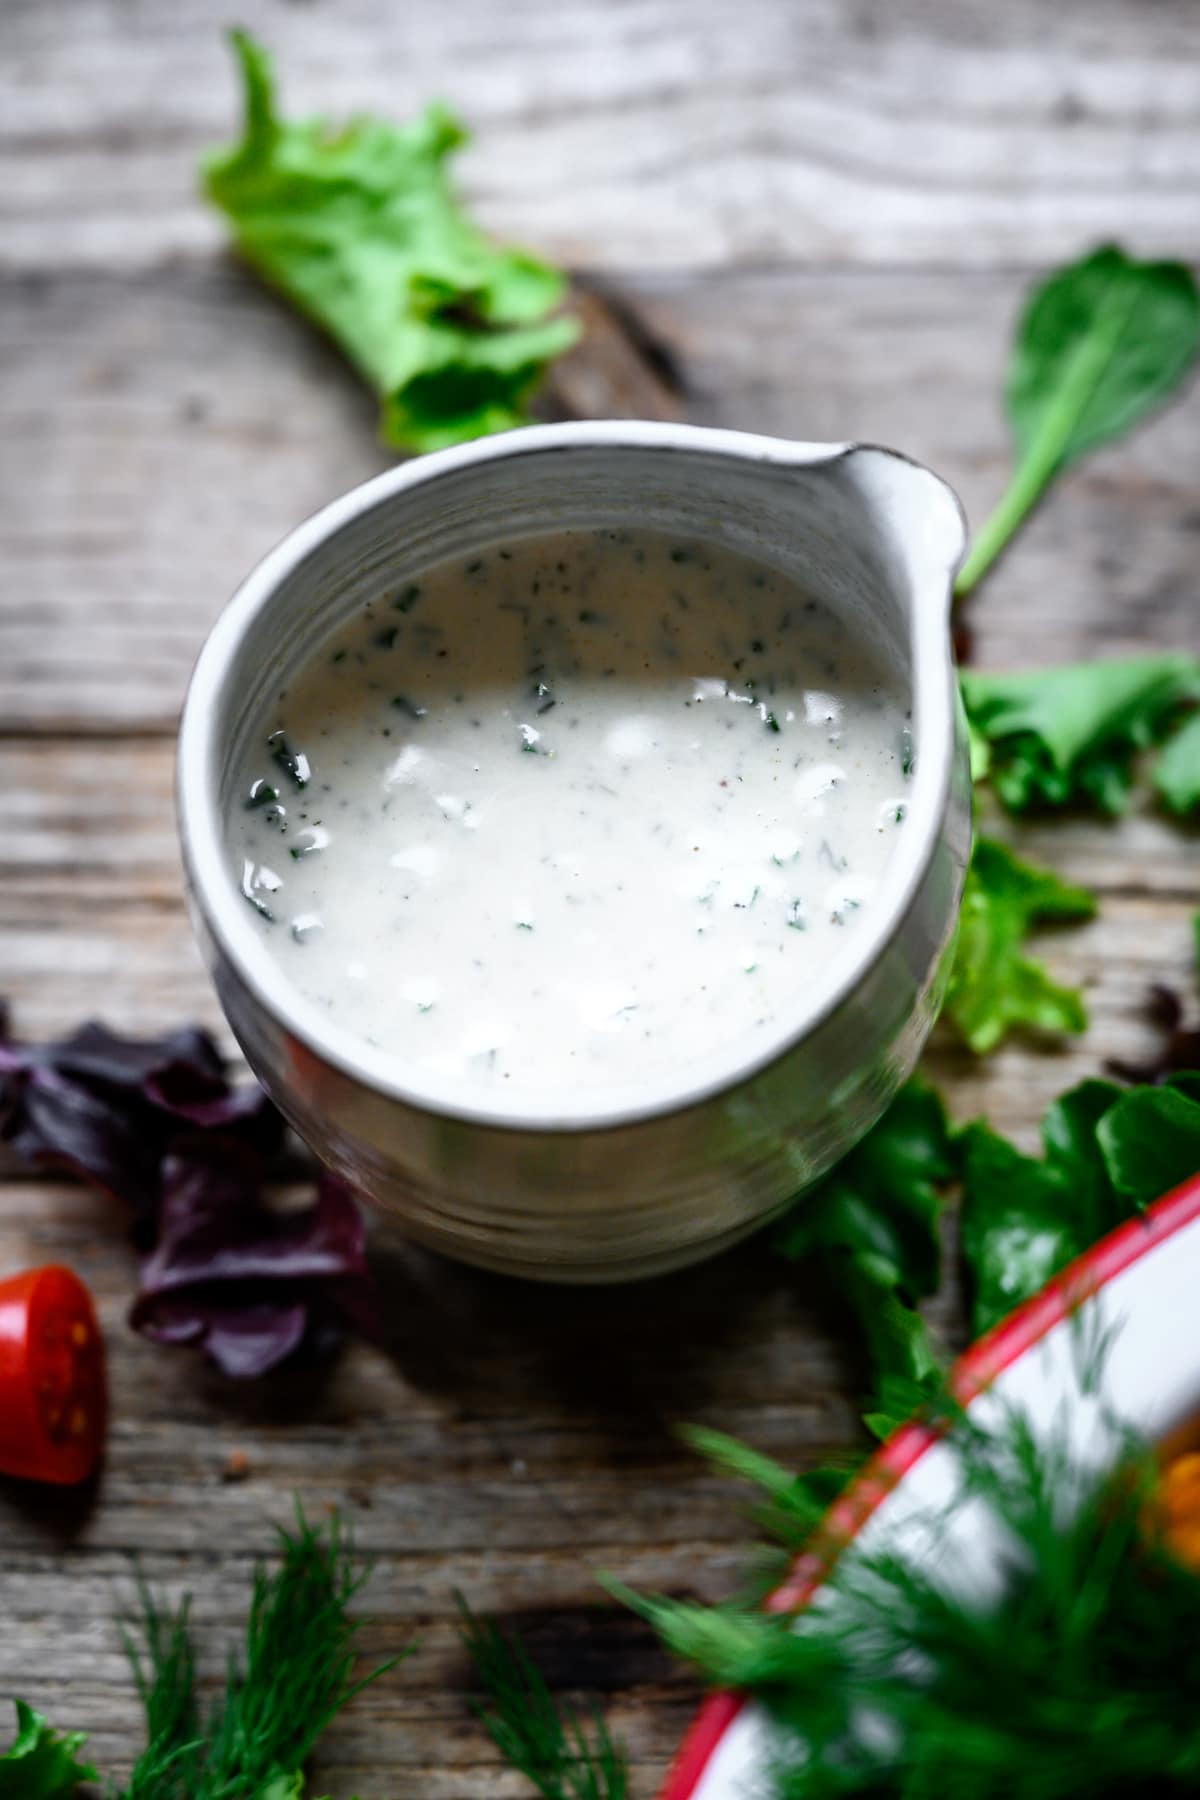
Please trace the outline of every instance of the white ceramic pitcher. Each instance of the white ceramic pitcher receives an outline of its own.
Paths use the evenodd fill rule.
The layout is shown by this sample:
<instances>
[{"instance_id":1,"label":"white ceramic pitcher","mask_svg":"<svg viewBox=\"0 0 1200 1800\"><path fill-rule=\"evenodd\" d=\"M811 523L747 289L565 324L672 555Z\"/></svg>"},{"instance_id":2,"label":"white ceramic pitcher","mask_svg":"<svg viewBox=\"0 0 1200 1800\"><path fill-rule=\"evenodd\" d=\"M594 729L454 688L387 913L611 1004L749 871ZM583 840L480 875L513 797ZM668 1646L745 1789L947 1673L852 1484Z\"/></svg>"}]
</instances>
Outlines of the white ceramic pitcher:
<instances>
[{"instance_id":1,"label":"white ceramic pitcher","mask_svg":"<svg viewBox=\"0 0 1200 1800\"><path fill-rule=\"evenodd\" d=\"M407 462L339 499L295 531L252 572L219 619L200 657L184 709L178 763L179 818L194 921L229 1022L256 1074L315 1152L408 1235L480 1265L537 1278L598 1281L655 1273L709 1254L750 1231L825 1171L871 1126L911 1070L932 1024L944 987L970 840L970 768L948 632L952 580L965 544L961 507L945 483L898 453L870 446L809 444L677 425L610 422L537 427ZM840 982L814 1009L796 1011L748 1061L744 1049L700 1084L685 1068L627 1097L581 1094L545 1107L447 1105L393 1058L352 1037L294 990L270 957L230 876L224 831L237 752L267 700L350 615L429 564L537 532L620 525L713 542L778 566L881 650L911 698L915 760L907 816L881 893L858 931Z\"/></svg>"}]
</instances>

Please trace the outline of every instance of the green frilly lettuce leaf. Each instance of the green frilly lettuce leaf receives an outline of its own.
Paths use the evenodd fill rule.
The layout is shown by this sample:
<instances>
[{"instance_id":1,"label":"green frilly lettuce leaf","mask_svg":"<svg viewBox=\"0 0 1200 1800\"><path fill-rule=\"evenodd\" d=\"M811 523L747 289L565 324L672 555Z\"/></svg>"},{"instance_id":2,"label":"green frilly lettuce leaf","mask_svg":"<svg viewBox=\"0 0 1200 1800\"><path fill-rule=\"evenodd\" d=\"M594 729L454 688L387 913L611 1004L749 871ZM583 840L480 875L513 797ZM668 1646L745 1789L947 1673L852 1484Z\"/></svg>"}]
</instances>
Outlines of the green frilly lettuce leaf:
<instances>
[{"instance_id":1,"label":"green frilly lettuce leaf","mask_svg":"<svg viewBox=\"0 0 1200 1800\"><path fill-rule=\"evenodd\" d=\"M271 59L244 31L231 38L244 83L245 117L241 142L206 157L201 173L206 194L228 219L239 252L262 276L333 337L380 398L382 437L396 447L424 452L524 423L526 403L549 362L577 338L575 321L555 314L566 288L560 274L526 252L497 246L474 225L451 190L446 163L467 135L449 110L436 103L403 127L365 115L335 127L323 119L286 121L277 112Z\"/></svg>"},{"instance_id":2,"label":"green frilly lettuce leaf","mask_svg":"<svg viewBox=\"0 0 1200 1800\"><path fill-rule=\"evenodd\" d=\"M0 1795L5 1800L69 1800L80 1784L98 1780L95 1768L77 1761L77 1753L86 1741L86 1732L60 1734L51 1729L46 1719L18 1698L15 1702L17 1717L17 1735L9 1749L0 1756Z\"/></svg>"},{"instance_id":3,"label":"green frilly lettuce leaf","mask_svg":"<svg viewBox=\"0 0 1200 1800\"><path fill-rule=\"evenodd\" d=\"M1004 845L983 835L976 840L964 894L957 941L945 1010L972 1050L981 1055L995 1048L1010 1029L1017 1028L1043 1033L1079 1033L1087 1027L1087 1013L1079 991L1055 983L1041 963L1025 955L1024 940L1036 925L1085 920L1095 913L1095 899L1088 890L1061 881L1054 873L1019 859Z\"/></svg>"}]
</instances>

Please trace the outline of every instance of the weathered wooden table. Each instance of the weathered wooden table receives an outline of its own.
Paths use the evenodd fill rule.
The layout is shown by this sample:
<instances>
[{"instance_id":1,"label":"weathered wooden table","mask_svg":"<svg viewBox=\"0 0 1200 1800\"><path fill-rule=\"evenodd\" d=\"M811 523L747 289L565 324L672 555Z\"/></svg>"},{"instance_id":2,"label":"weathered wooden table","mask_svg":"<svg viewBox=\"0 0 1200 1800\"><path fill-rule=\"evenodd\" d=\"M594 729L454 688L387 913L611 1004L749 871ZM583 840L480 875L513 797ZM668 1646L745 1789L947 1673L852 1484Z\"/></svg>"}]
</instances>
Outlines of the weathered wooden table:
<instances>
[{"instance_id":1,"label":"weathered wooden table","mask_svg":"<svg viewBox=\"0 0 1200 1800\"><path fill-rule=\"evenodd\" d=\"M488 225L563 262L627 308L633 336L607 312L550 397L560 409L678 408L693 419L816 438L858 436L899 444L947 474L977 519L1002 486L1007 453L997 393L1013 314L1030 274L1111 235L1146 253L1200 256L1200 86L1191 0L1009 0L560 0L283 5L240 9L279 55L289 109L409 111L441 92L477 130L461 179ZM118 1772L132 1757L138 1711L112 1615L129 1590L131 1555L173 1592L190 1586L207 1670L243 1613L249 1566L298 1495L313 1515L336 1503L377 1558L368 1647L388 1652L418 1633L422 1654L362 1700L330 1737L318 1780L336 1793L443 1800L520 1793L468 1716L452 1590L526 1628L553 1681L601 1696L632 1751L637 1795L650 1795L695 1699L637 1625L598 1603L592 1570L713 1596L731 1584L745 1534L735 1494L672 1441L673 1420L710 1421L798 1465L853 1439L860 1370L796 1277L757 1245L654 1288L569 1296L504 1283L411 1252L385 1269L393 1331L386 1351L355 1346L327 1373L231 1387L186 1353L154 1350L124 1326L134 1267L120 1217L95 1193L13 1172L0 1185L0 1269L65 1258L95 1287L111 1347L113 1422L107 1470L95 1496L0 1487L0 1694L22 1693L65 1726L89 1728L97 1762ZM138 1032L196 1017L223 1029L184 920L171 808L172 725L203 632L241 573L303 514L382 465L370 403L327 347L230 262L192 187L197 153L230 135L235 99L216 0L7 0L0 18L0 553L0 979L22 1036L56 1033L91 1013ZM996 666L1197 643L1200 421L1193 402L1070 478L976 608L978 660ZM1101 891L1100 918L1047 946L1054 968L1089 987L1093 1029L1066 1053L1011 1047L982 1065L944 1043L928 1059L959 1116L981 1110L1028 1142L1044 1100L1108 1056L1146 1047L1139 1000L1151 976L1184 979L1198 844L1142 812L1118 828L1080 823L1024 832L1028 850ZM669 351L667 375L647 373L646 340ZM249 1461L244 1480L222 1479L233 1451Z\"/></svg>"}]
</instances>

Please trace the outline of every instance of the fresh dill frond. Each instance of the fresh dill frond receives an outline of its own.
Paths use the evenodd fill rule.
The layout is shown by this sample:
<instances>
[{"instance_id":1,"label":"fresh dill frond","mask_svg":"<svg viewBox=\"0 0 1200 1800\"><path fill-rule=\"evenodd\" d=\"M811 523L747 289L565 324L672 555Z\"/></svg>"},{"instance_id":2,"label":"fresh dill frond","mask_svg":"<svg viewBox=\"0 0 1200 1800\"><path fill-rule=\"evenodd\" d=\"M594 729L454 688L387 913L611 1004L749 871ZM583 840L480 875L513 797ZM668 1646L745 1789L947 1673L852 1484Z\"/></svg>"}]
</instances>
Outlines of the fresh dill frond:
<instances>
[{"instance_id":1,"label":"fresh dill frond","mask_svg":"<svg viewBox=\"0 0 1200 1800\"><path fill-rule=\"evenodd\" d=\"M476 1714L508 1764L524 1776L545 1800L628 1800L628 1768L623 1748L613 1740L600 1713L594 1710L588 1722L557 1702L522 1642L504 1635L493 1621L476 1617L460 1595L461 1635L490 1703L476 1705Z\"/></svg>"},{"instance_id":2,"label":"fresh dill frond","mask_svg":"<svg viewBox=\"0 0 1200 1800\"><path fill-rule=\"evenodd\" d=\"M675 1655L697 1666L716 1687L753 1691L763 1697L790 1689L814 1659L812 1647L798 1640L789 1617L736 1603L712 1606L655 1595L640 1595L614 1579L602 1575L604 1589L651 1624L662 1641ZM823 1669L829 1658L822 1657Z\"/></svg>"},{"instance_id":3,"label":"fresh dill frond","mask_svg":"<svg viewBox=\"0 0 1200 1800\"><path fill-rule=\"evenodd\" d=\"M964 1481L956 1506L986 1506L999 1529L999 1542L952 1537L947 1512L920 1521L922 1540L937 1548L933 1560L853 1547L830 1571L819 1604L792 1618L735 1605L709 1607L608 1587L654 1625L661 1639L714 1683L753 1693L774 1719L774 1764L762 1790L774 1800L819 1800L852 1795L866 1800L1110 1800L1200 1793L1200 1738L1195 1729L1195 1696L1200 1690L1200 1575L1176 1560L1156 1512L1159 1472L1151 1452L1127 1435L1117 1468L1098 1475L1059 1442L1046 1447L1025 1417L1014 1410L988 1432L962 1416L950 1426ZM755 1473L754 1454L736 1457L742 1473Z\"/></svg>"},{"instance_id":4,"label":"fresh dill frond","mask_svg":"<svg viewBox=\"0 0 1200 1800\"><path fill-rule=\"evenodd\" d=\"M123 1641L146 1718L147 1743L134 1766L125 1792L126 1800L175 1800L176 1795L188 1791L193 1781L199 1745L194 1658L188 1630L189 1603L186 1598L175 1613L164 1612L145 1583L139 1583L141 1650L131 1633L123 1631Z\"/></svg>"},{"instance_id":5,"label":"fresh dill frond","mask_svg":"<svg viewBox=\"0 0 1200 1800\"><path fill-rule=\"evenodd\" d=\"M349 1618L347 1608L369 1575L369 1568L356 1568L350 1542L336 1518L324 1536L298 1513L296 1532L280 1531L283 1559L278 1571L256 1571L247 1633L244 1671L231 1661L225 1696L207 1726L202 1783L193 1800L246 1800L278 1776L300 1770L331 1720L361 1689L396 1665L400 1657L393 1658L356 1682L352 1680L359 1624Z\"/></svg>"},{"instance_id":6,"label":"fresh dill frond","mask_svg":"<svg viewBox=\"0 0 1200 1800\"><path fill-rule=\"evenodd\" d=\"M243 1659L231 1656L223 1695L207 1718L198 1715L186 1600L174 1615L163 1611L144 1587L141 1594L141 1649L128 1636L126 1642L147 1721L147 1745L136 1765L122 1800L283 1800L295 1790L305 1762L332 1719L356 1694L403 1659L395 1656L359 1680L353 1679L359 1627L347 1610L370 1572L356 1563L349 1538L335 1518L325 1533L310 1526L299 1509L295 1531L280 1530L282 1560L277 1570L256 1569Z\"/></svg>"},{"instance_id":7,"label":"fresh dill frond","mask_svg":"<svg viewBox=\"0 0 1200 1800\"><path fill-rule=\"evenodd\" d=\"M806 1547L823 1522L828 1509L863 1462L863 1454L848 1454L843 1464L827 1464L798 1475L735 1437L707 1427L685 1426L677 1428L677 1435L716 1469L752 1484L766 1499L752 1510L752 1519L767 1540L753 1572L750 1591L760 1597L778 1582L793 1557Z\"/></svg>"}]
</instances>

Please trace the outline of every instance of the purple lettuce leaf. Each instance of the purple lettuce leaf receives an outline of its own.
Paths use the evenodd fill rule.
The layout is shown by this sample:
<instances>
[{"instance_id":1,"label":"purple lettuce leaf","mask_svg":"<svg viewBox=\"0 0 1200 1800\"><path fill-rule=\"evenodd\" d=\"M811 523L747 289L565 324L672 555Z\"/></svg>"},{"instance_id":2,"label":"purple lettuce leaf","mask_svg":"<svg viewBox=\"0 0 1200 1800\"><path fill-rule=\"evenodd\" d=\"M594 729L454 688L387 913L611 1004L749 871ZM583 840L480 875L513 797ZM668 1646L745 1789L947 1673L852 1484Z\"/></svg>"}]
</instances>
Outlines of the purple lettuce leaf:
<instances>
[{"instance_id":1,"label":"purple lettuce leaf","mask_svg":"<svg viewBox=\"0 0 1200 1800\"><path fill-rule=\"evenodd\" d=\"M375 1329L373 1285L366 1266L364 1224L348 1190L328 1177L319 1184L313 1205L301 1212L278 1212L262 1196L271 1158L282 1142L283 1120L258 1084L231 1085L214 1041L201 1029L188 1026L158 1039L127 1039L92 1021L61 1041L29 1046L13 1039L0 1001L0 1136L27 1162L67 1169L116 1195L131 1208L135 1240L143 1252L141 1287L130 1316L135 1328L161 1343L196 1343L220 1368L235 1376L257 1376L301 1348L324 1348L337 1339L346 1325L369 1334Z\"/></svg>"},{"instance_id":2,"label":"purple lettuce leaf","mask_svg":"<svg viewBox=\"0 0 1200 1800\"><path fill-rule=\"evenodd\" d=\"M205 1031L188 1026L159 1039L126 1039L91 1021L63 1040L35 1045L15 1042L8 1034L6 1012L0 1008L0 1135L26 1162L67 1168L99 1184L129 1204L139 1222L153 1221L160 1197L160 1166L167 1149L183 1128L234 1132L265 1155L275 1150L282 1139L282 1119L257 1083L235 1089L227 1079L215 1044Z\"/></svg>"},{"instance_id":3,"label":"purple lettuce leaf","mask_svg":"<svg viewBox=\"0 0 1200 1800\"><path fill-rule=\"evenodd\" d=\"M134 1328L157 1341L197 1343L227 1375L259 1376L308 1342L325 1339L344 1320L369 1336L376 1330L373 1284L366 1263L364 1221L348 1189L331 1176L321 1179L314 1202L300 1211L273 1209L263 1198L256 1159L237 1144L194 1144L167 1159L157 1244L141 1265L141 1286L130 1316Z\"/></svg>"},{"instance_id":4,"label":"purple lettuce leaf","mask_svg":"<svg viewBox=\"0 0 1200 1800\"><path fill-rule=\"evenodd\" d=\"M1117 1079L1135 1085L1156 1085L1165 1083L1171 1076L1200 1067L1200 1019L1189 1023L1185 1002L1178 992L1165 984L1157 983L1149 987L1144 1014L1160 1035L1160 1043L1151 1058L1138 1062L1120 1059L1106 1059L1105 1070Z\"/></svg>"},{"instance_id":5,"label":"purple lettuce leaf","mask_svg":"<svg viewBox=\"0 0 1200 1800\"><path fill-rule=\"evenodd\" d=\"M150 1224L158 1201L160 1147L153 1133L139 1131L140 1120L132 1110L123 1110L46 1064L25 1064L6 1061L9 1046L0 1043L0 1140L8 1143L23 1160L34 1165L61 1168L92 1181L127 1202L139 1224Z\"/></svg>"}]
</instances>

